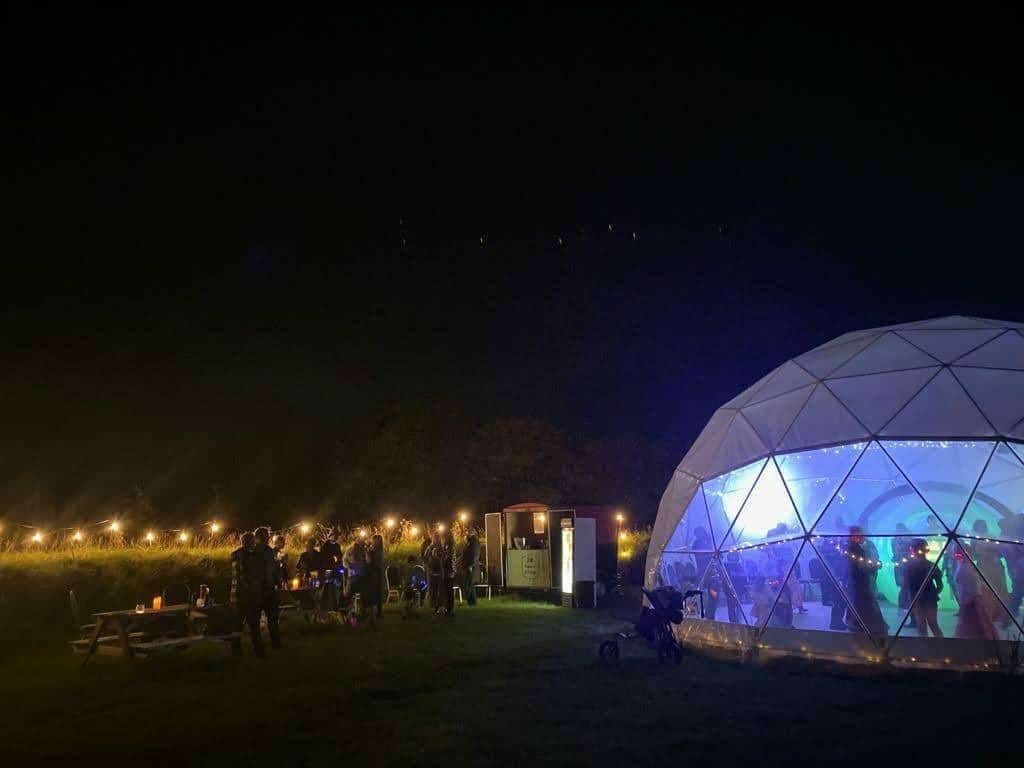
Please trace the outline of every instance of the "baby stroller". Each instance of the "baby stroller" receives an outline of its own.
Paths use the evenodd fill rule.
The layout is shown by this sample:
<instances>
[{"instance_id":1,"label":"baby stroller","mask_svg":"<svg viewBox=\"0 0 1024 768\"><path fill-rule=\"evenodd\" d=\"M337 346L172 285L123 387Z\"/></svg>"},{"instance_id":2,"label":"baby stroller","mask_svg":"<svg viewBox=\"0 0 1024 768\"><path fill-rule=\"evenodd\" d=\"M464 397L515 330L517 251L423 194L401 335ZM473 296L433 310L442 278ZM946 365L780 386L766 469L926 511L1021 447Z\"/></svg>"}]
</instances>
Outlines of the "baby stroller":
<instances>
[{"instance_id":1,"label":"baby stroller","mask_svg":"<svg viewBox=\"0 0 1024 768\"><path fill-rule=\"evenodd\" d=\"M684 617L703 617L703 599L701 590L689 590L684 594L672 587L662 587L654 590L641 589L650 605L643 608L639 620L635 622L633 631L618 633L616 638L603 642L599 649L600 660L609 664L618 660L620 653L619 639L631 641L641 636L657 653L659 662L671 661L677 664L682 660L682 650L671 627L680 624Z\"/></svg>"}]
</instances>

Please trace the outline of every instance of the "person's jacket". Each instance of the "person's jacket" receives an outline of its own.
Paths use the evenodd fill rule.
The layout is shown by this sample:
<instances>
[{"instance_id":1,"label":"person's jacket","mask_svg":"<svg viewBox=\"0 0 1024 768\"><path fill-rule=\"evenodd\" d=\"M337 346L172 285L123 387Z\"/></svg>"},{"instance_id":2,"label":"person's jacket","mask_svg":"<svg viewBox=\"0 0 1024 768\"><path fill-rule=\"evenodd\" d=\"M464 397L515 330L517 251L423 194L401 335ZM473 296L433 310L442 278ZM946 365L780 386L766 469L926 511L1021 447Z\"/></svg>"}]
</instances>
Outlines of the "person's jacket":
<instances>
[{"instance_id":1,"label":"person's jacket","mask_svg":"<svg viewBox=\"0 0 1024 768\"><path fill-rule=\"evenodd\" d=\"M480 542L478 537L474 535L470 535L467 539L461 558L461 567L465 570L475 569L479 565L480 553Z\"/></svg>"},{"instance_id":2,"label":"person's jacket","mask_svg":"<svg viewBox=\"0 0 1024 768\"><path fill-rule=\"evenodd\" d=\"M937 601L943 587L943 583L940 570L936 568L932 571L932 563L923 556L917 555L904 567L905 585L911 596L915 595L920 588L921 592L919 600L933 603Z\"/></svg>"},{"instance_id":3,"label":"person's jacket","mask_svg":"<svg viewBox=\"0 0 1024 768\"><path fill-rule=\"evenodd\" d=\"M432 576L439 576L443 574L444 570L444 557L445 551L443 545L435 544L430 544L425 551L424 557L427 567L427 572Z\"/></svg>"},{"instance_id":4,"label":"person's jacket","mask_svg":"<svg viewBox=\"0 0 1024 768\"><path fill-rule=\"evenodd\" d=\"M272 549L264 544L257 544L254 549L247 553L243 561L244 584L249 595L261 596L276 589L279 570L277 561Z\"/></svg>"}]
</instances>

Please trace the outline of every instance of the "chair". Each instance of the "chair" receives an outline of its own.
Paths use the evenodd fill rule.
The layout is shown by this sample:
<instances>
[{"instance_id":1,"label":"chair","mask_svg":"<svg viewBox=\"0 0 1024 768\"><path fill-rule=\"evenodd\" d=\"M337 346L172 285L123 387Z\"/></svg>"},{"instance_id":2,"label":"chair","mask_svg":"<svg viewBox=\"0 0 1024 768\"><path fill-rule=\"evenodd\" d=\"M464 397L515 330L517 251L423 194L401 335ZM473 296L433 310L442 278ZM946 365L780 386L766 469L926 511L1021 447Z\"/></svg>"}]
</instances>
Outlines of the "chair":
<instances>
[{"instance_id":1,"label":"chair","mask_svg":"<svg viewBox=\"0 0 1024 768\"><path fill-rule=\"evenodd\" d=\"M192 605L193 602L191 589L184 583L167 585L162 592L162 600L165 607L173 605L180 605L185 604Z\"/></svg>"},{"instance_id":2,"label":"chair","mask_svg":"<svg viewBox=\"0 0 1024 768\"><path fill-rule=\"evenodd\" d=\"M390 603L393 596L396 601L401 601L402 596L401 591L398 587L401 583L401 575L398 566L390 565L385 570L385 577L387 589L387 596L385 602Z\"/></svg>"},{"instance_id":3,"label":"chair","mask_svg":"<svg viewBox=\"0 0 1024 768\"><path fill-rule=\"evenodd\" d=\"M68 594L71 613L75 625L79 627L80 634L84 637L91 634L95 629L96 624L81 624L81 614L78 601L73 589L69 589Z\"/></svg>"}]
</instances>

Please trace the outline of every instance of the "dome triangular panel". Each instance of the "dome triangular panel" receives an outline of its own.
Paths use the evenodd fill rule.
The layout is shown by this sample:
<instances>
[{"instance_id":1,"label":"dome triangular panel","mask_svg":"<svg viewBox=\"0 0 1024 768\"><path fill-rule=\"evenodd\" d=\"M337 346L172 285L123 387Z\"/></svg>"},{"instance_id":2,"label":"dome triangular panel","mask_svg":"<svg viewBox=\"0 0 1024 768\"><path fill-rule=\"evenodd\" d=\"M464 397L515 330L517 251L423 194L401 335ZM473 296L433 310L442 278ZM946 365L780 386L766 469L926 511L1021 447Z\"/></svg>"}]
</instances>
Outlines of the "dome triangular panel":
<instances>
[{"instance_id":1,"label":"dome triangular panel","mask_svg":"<svg viewBox=\"0 0 1024 768\"><path fill-rule=\"evenodd\" d=\"M903 329L917 329L956 330L983 329L997 327L1005 327L1005 324L998 321L992 321L976 318L957 315L953 316L943 317L895 326L892 328Z\"/></svg>"},{"instance_id":2,"label":"dome triangular panel","mask_svg":"<svg viewBox=\"0 0 1024 768\"><path fill-rule=\"evenodd\" d=\"M804 530L775 462L769 460L741 509L723 544L724 548L746 547L803 535Z\"/></svg>"},{"instance_id":3,"label":"dome triangular panel","mask_svg":"<svg viewBox=\"0 0 1024 768\"><path fill-rule=\"evenodd\" d=\"M1014 540L1024 536L1024 530L1019 530L1015 511L1024 497L1024 465L1007 444L999 444L988 463L956 531L962 534Z\"/></svg>"},{"instance_id":4,"label":"dome triangular panel","mask_svg":"<svg viewBox=\"0 0 1024 768\"><path fill-rule=\"evenodd\" d=\"M770 399L808 385L816 383L816 379L795 363L789 361L777 369L774 376L747 402L748 406Z\"/></svg>"},{"instance_id":5,"label":"dome triangular panel","mask_svg":"<svg viewBox=\"0 0 1024 768\"><path fill-rule=\"evenodd\" d=\"M945 533L947 529L920 496L913 485L880 445L873 442L862 454L813 528L815 535L849 535L851 527L856 526L866 535L920 534Z\"/></svg>"},{"instance_id":6,"label":"dome triangular panel","mask_svg":"<svg viewBox=\"0 0 1024 768\"><path fill-rule=\"evenodd\" d=\"M745 407L741 412L755 429L769 448L774 450L807 400L816 385L812 384L768 400Z\"/></svg>"},{"instance_id":7,"label":"dome triangular panel","mask_svg":"<svg viewBox=\"0 0 1024 768\"><path fill-rule=\"evenodd\" d=\"M907 330L898 332L900 336L944 363L949 363L979 347L991 340L1004 331L998 329L988 329L984 330Z\"/></svg>"},{"instance_id":8,"label":"dome triangular panel","mask_svg":"<svg viewBox=\"0 0 1024 768\"><path fill-rule=\"evenodd\" d=\"M1024 371L999 370L984 368L957 368L953 369L956 377L987 418L1000 433L1007 434L1024 418Z\"/></svg>"},{"instance_id":9,"label":"dome triangular panel","mask_svg":"<svg viewBox=\"0 0 1024 768\"><path fill-rule=\"evenodd\" d=\"M747 463L753 456L763 456L769 450L760 437L747 420L741 414L737 414L731 423L728 431L709 470L712 476Z\"/></svg>"},{"instance_id":10,"label":"dome triangular panel","mask_svg":"<svg viewBox=\"0 0 1024 768\"><path fill-rule=\"evenodd\" d=\"M804 447L844 442L870 436L865 428L835 396L824 384L818 384L785 435L778 447L781 450L793 450Z\"/></svg>"},{"instance_id":11,"label":"dome triangular panel","mask_svg":"<svg viewBox=\"0 0 1024 768\"><path fill-rule=\"evenodd\" d=\"M954 530L997 444L986 441L887 441L882 442L886 451L949 530Z\"/></svg>"},{"instance_id":12,"label":"dome triangular panel","mask_svg":"<svg viewBox=\"0 0 1024 768\"><path fill-rule=\"evenodd\" d=\"M876 340L846 363L831 373L829 378L834 378L933 366L937 361L894 333L887 333Z\"/></svg>"},{"instance_id":13,"label":"dome triangular panel","mask_svg":"<svg viewBox=\"0 0 1024 768\"><path fill-rule=\"evenodd\" d=\"M794 359L794 361L814 376L820 379L825 377L837 368L842 365L874 340L877 336L872 335L863 337L844 343L820 347Z\"/></svg>"},{"instance_id":14,"label":"dome triangular panel","mask_svg":"<svg viewBox=\"0 0 1024 768\"><path fill-rule=\"evenodd\" d=\"M992 427L968 396L960 384L948 369L943 369L882 429L881 434L889 436L934 437L963 437L986 436L994 434Z\"/></svg>"},{"instance_id":15,"label":"dome triangular panel","mask_svg":"<svg viewBox=\"0 0 1024 768\"><path fill-rule=\"evenodd\" d=\"M721 409L714 413L708 423L697 438L680 464L678 469L702 478L709 476L709 470L720 447L737 412Z\"/></svg>"},{"instance_id":16,"label":"dome triangular panel","mask_svg":"<svg viewBox=\"0 0 1024 768\"><path fill-rule=\"evenodd\" d=\"M855 443L786 454L774 457L803 524L807 530L811 530L866 446L866 443Z\"/></svg>"},{"instance_id":17,"label":"dome triangular panel","mask_svg":"<svg viewBox=\"0 0 1024 768\"><path fill-rule=\"evenodd\" d=\"M737 410L751 400L757 393L774 375L776 371L774 370L764 376L751 386L744 390L738 395L720 407L723 409L732 409Z\"/></svg>"},{"instance_id":18,"label":"dome triangular panel","mask_svg":"<svg viewBox=\"0 0 1024 768\"><path fill-rule=\"evenodd\" d=\"M967 354L956 361L957 366L970 366L1003 369L1024 370L1024 337L1018 331L1007 331L983 346Z\"/></svg>"},{"instance_id":19,"label":"dome triangular panel","mask_svg":"<svg viewBox=\"0 0 1024 768\"><path fill-rule=\"evenodd\" d=\"M933 367L830 380L827 384L829 388L874 435L924 387L940 368Z\"/></svg>"}]
</instances>

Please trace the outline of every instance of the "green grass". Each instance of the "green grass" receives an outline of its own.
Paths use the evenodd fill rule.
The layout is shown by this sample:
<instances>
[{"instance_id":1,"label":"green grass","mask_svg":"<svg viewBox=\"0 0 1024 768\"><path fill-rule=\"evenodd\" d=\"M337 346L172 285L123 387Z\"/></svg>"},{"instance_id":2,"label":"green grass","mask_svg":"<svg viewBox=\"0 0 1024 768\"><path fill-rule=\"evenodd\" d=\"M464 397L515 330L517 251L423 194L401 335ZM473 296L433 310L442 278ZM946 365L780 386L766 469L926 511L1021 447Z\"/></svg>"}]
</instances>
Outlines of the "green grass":
<instances>
[{"instance_id":1,"label":"green grass","mask_svg":"<svg viewBox=\"0 0 1024 768\"><path fill-rule=\"evenodd\" d=\"M771 667L734 664L688 654L678 667L659 666L641 645L626 646L619 666L604 668L595 660L598 641L622 624L607 613L575 611L502 598L459 610L452 621L424 615L406 622L389 609L378 631L311 628L294 621L285 627L286 648L262 662L248 653L237 661L219 649L193 649L173 657L134 662L100 657L83 670L69 652L43 652L0 664L4 688L0 741L4 764L93 764L104 755L131 766L152 764L343 766L402 765L658 765L835 763L885 766L937 761L949 764L956 754L967 754L975 765L1018 753L1015 713L1023 691L1016 680L995 676L968 679L866 678L800 664Z\"/></svg>"}]
</instances>

